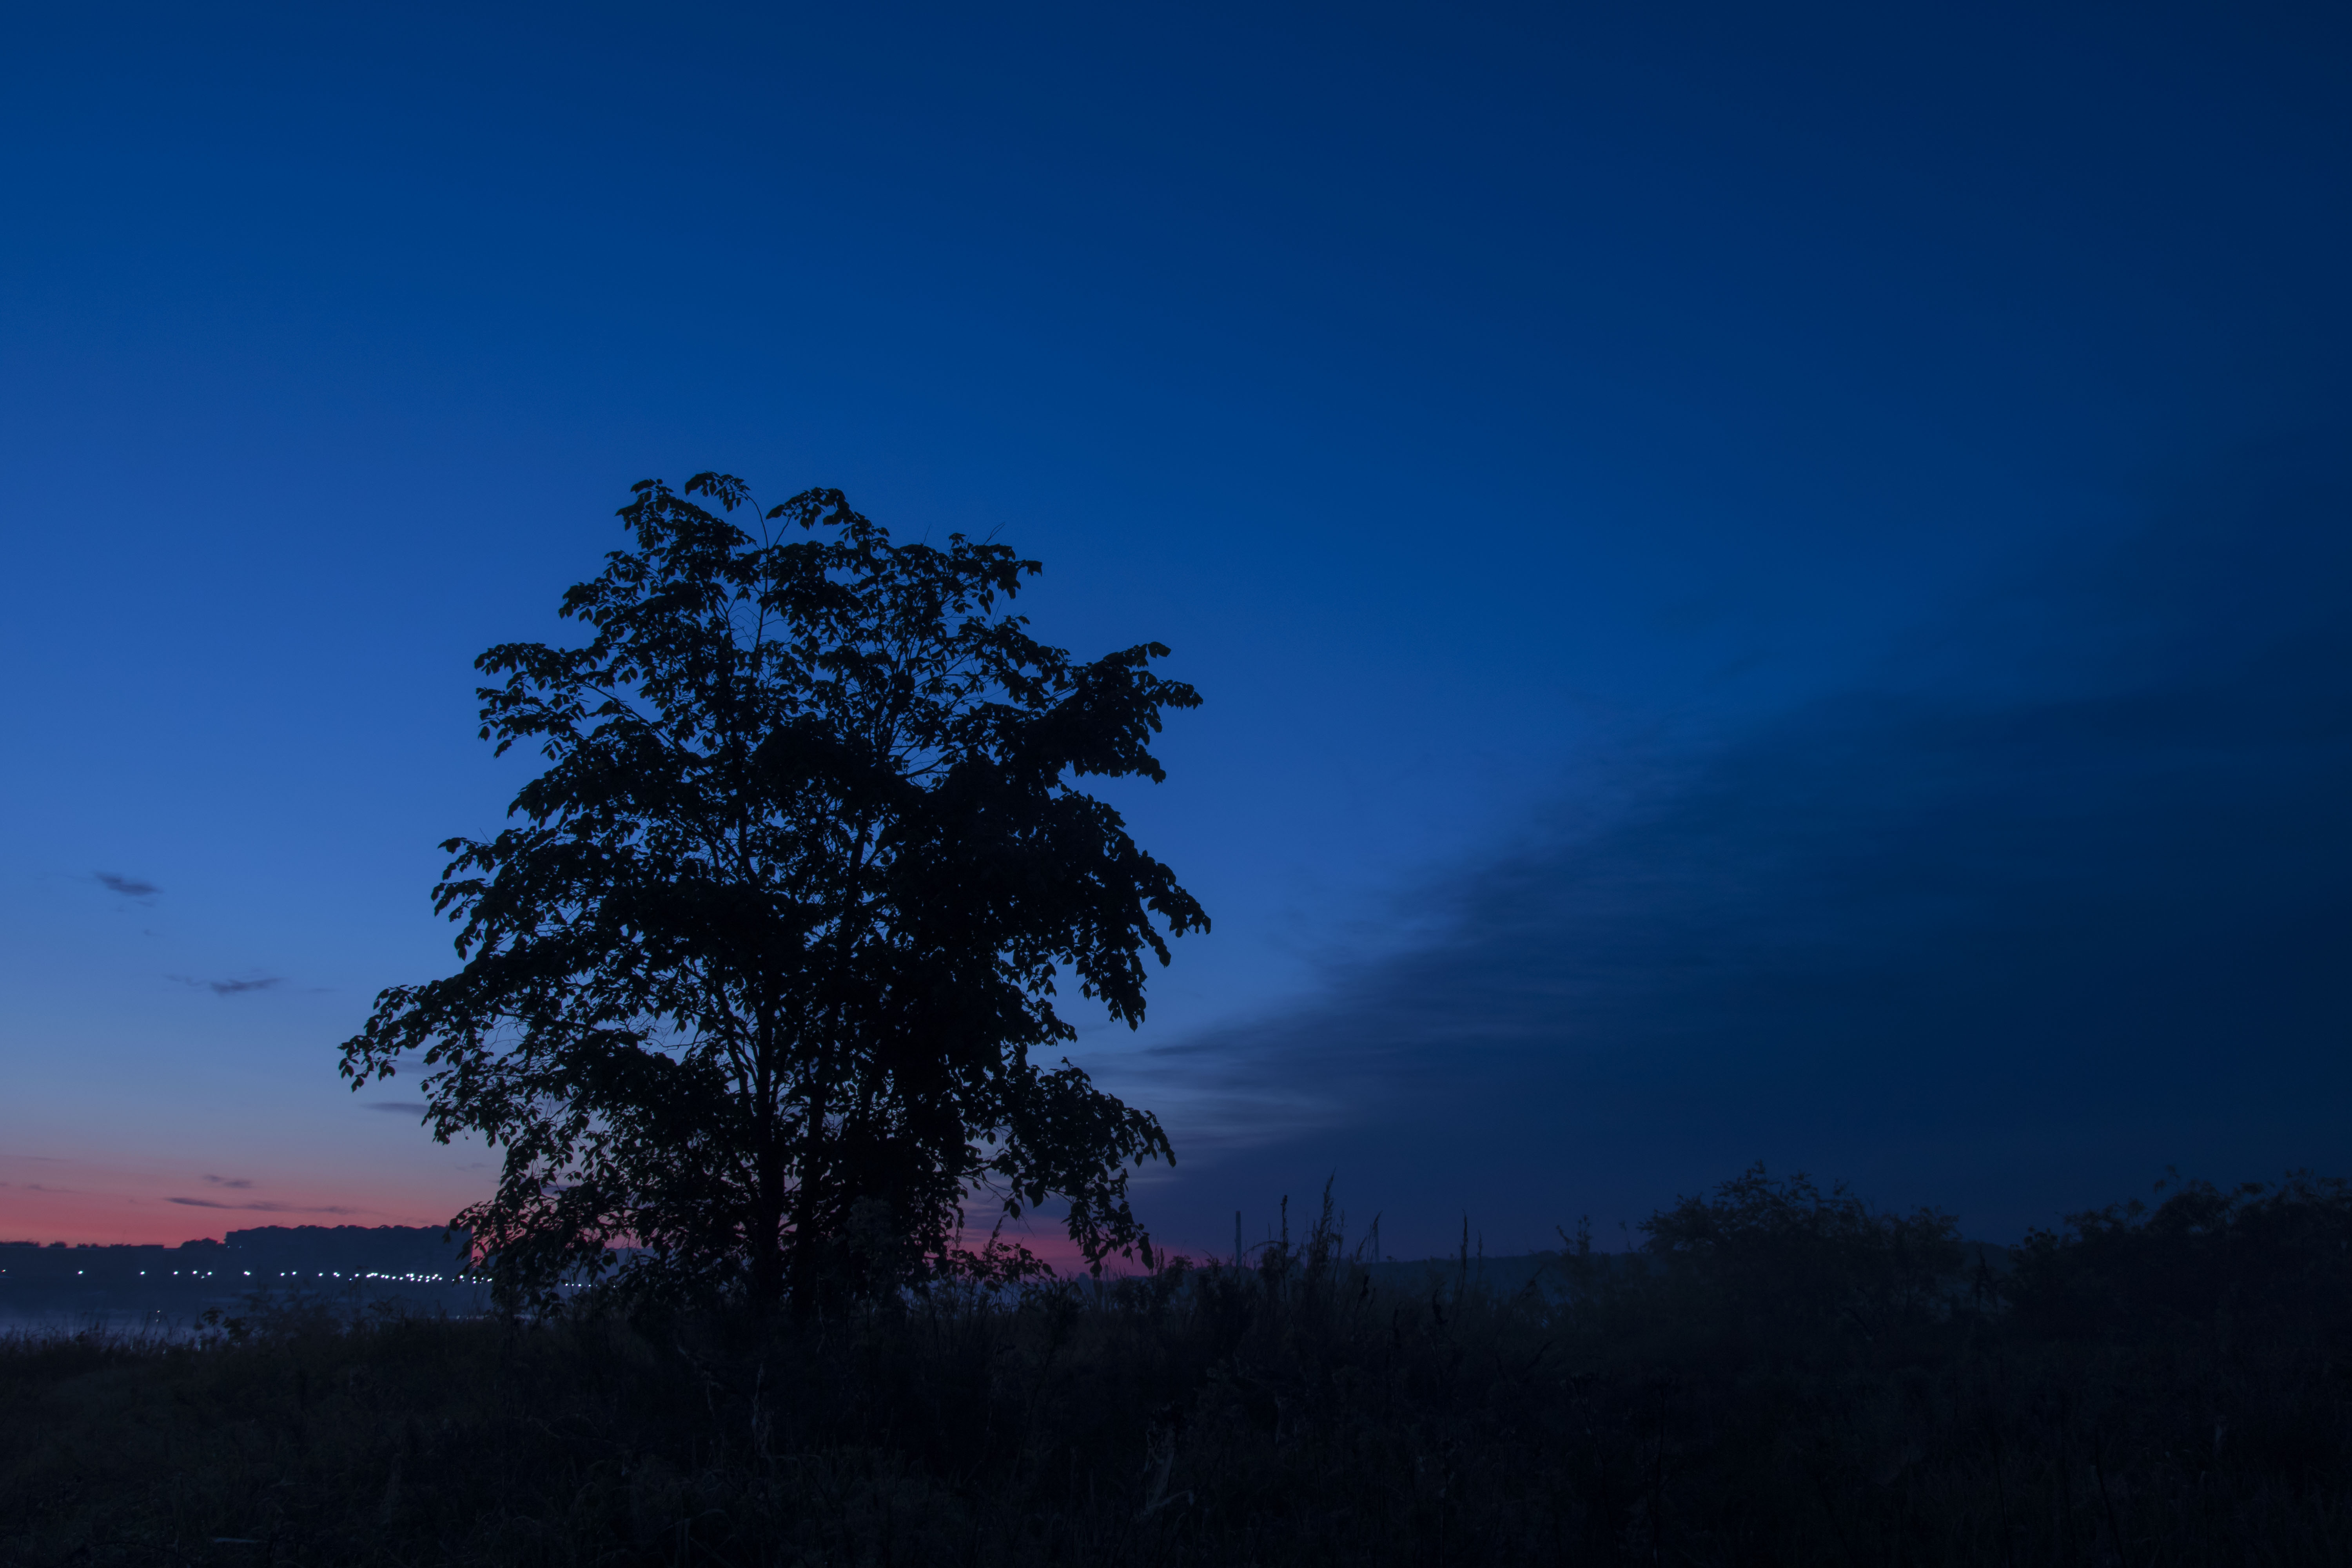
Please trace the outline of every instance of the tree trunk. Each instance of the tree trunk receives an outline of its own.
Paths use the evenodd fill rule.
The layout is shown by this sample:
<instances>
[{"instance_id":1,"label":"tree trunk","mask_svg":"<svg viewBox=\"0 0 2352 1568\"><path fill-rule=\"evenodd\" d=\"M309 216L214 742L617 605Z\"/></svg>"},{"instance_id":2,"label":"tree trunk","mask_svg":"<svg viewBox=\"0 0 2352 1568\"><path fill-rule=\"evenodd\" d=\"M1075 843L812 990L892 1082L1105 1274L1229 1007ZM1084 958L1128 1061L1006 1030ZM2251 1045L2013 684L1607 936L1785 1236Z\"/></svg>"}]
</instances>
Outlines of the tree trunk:
<instances>
[{"instance_id":1,"label":"tree trunk","mask_svg":"<svg viewBox=\"0 0 2352 1568\"><path fill-rule=\"evenodd\" d=\"M782 1294L784 1266L781 1232L783 1215L784 1150L778 1128L775 1087L775 1035L772 1010L762 1006L757 1045L754 1170L755 1189L751 1235L747 1237L749 1258L748 1295L754 1315L763 1318L773 1310Z\"/></svg>"},{"instance_id":2,"label":"tree trunk","mask_svg":"<svg viewBox=\"0 0 2352 1568\"><path fill-rule=\"evenodd\" d=\"M814 1310L819 1292L816 1209L819 1197L820 1143L829 1106L826 1081L821 1075L812 1090L806 1111L807 1122L798 1169L799 1180L793 1220L794 1238L791 1258L791 1294L793 1315L804 1318Z\"/></svg>"}]
</instances>

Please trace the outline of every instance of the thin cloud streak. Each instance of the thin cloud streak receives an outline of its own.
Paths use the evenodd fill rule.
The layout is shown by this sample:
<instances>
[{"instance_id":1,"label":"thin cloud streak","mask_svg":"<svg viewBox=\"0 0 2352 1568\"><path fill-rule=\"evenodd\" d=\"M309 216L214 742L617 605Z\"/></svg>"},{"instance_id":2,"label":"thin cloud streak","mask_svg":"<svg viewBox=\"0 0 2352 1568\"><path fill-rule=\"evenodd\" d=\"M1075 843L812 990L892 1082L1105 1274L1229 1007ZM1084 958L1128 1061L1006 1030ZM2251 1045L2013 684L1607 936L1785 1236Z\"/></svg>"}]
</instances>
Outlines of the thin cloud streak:
<instances>
[{"instance_id":1,"label":"thin cloud streak","mask_svg":"<svg viewBox=\"0 0 2352 1568\"><path fill-rule=\"evenodd\" d=\"M192 988L207 989L218 995L232 995L275 989L286 984L284 977L273 976L209 980L188 976L173 974L164 977Z\"/></svg>"}]
</instances>

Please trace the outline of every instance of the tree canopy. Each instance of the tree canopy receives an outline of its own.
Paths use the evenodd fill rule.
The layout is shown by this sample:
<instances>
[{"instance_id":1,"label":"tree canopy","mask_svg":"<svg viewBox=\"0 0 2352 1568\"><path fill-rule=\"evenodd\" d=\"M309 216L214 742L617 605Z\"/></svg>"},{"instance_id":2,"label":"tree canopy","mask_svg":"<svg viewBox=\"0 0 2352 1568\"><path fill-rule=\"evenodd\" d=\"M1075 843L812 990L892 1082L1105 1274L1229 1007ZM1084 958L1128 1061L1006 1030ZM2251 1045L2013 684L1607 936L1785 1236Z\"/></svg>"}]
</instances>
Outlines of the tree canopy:
<instances>
[{"instance_id":1,"label":"tree canopy","mask_svg":"<svg viewBox=\"0 0 2352 1568\"><path fill-rule=\"evenodd\" d=\"M550 765L520 790L496 837L452 839L435 904L460 925L457 974L386 990L341 1059L354 1087L419 1070L435 1137L477 1132L504 1152L496 1193L456 1217L505 1285L543 1294L559 1277L604 1274L625 1241L637 1284L808 1303L828 1289L886 1288L955 1257L969 1204L1000 1202L1010 1215L1065 1201L1069 1234L1091 1263L1150 1247L1127 1197L1129 1167L1174 1155L1160 1124L1044 1054L1076 1035L1057 1005L1061 978L1130 1027L1144 1016L1147 955L1167 963L1170 936L1209 928L1206 913L1079 779L1165 775L1149 746L1166 710L1197 707L1196 692L1148 668L1169 649L1146 642L1086 663L1034 639L1010 604L1039 565L996 542L897 544L835 489L811 489L761 514L738 479L701 473L678 490L646 480L620 513L635 542L564 595L560 612L589 628L584 647L499 644L478 658L483 739L539 746Z\"/></svg>"}]
</instances>

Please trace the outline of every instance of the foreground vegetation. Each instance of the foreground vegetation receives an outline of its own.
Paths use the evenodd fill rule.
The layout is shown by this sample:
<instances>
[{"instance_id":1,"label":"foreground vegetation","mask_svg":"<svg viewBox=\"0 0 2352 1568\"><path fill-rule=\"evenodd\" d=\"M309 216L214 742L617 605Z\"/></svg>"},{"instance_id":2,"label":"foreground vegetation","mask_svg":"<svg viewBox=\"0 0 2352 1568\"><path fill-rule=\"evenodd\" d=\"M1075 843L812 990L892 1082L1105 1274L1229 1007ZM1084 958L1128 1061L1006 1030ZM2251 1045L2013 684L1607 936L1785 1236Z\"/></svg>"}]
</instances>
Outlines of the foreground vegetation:
<instances>
[{"instance_id":1,"label":"foreground vegetation","mask_svg":"<svg viewBox=\"0 0 2352 1568\"><path fill-rule=\"evenodd\" d=\"M1963 1247L1942 1215L1895 1215L1758 1172L1654 1217L1636 1261L1570 1244L1535 1288L1498 1295L1462 1266L1401 1286L1354 1263L1331 1217L1236 1266L1168 1266L1140 1279L996 1292L952 1283L803 1321L616 1312L531 1325L388 1320L355 1326L282 1305L195 1346L77 1338L17 1341L0 1351L0 1560L11 1563L2323 1563L2352 1557L2352 1188L2307 1179L2228 1192L2189 1184L2152 1210L2093 1213L2000 1256Z\"/></svg>"}]
</instances>

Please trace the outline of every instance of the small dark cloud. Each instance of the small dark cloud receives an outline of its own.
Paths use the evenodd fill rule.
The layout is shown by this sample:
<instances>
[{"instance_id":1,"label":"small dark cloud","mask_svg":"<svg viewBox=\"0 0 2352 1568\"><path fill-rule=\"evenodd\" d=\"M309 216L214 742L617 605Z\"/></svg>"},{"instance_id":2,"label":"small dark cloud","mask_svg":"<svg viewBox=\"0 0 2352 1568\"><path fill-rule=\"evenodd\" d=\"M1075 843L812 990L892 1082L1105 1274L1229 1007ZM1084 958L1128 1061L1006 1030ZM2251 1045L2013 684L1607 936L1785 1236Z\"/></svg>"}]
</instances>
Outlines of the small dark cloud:
<instances>
[{"instance_id":1,"label":"small dark cloud","mask_svg":"<svg viewBox=\"0 0 2352 1568\"><path fill-rule=\"evenodd\" d=\"M376 1100L366 1102L369 1109L387 1112L422 1115L429 1109L425 1102L404 1100Z\"/></svg>"},{"instance_id":2,"label":"small dark cloud","mask_svg":"<svg viewBox=\"0 0 2352 1568\"><path fill-rule=\"evenodd\" d=\"M274 989L286 984L282 976L266 976L211 980L174 974L165 978L192 988L207 989L219 995L229 995Z\"/></svg>"},{"instance_id":3,"label":"small dark cloud","mask_svg":"<svg viewBox=\"0 0 2352 1568\"><path fill-rule=\"evenodd\" d=\"M226 1178L207 1173L202 1178L206 1184L225 1188L235 1189L248 1189L254 1184L250 1180L242 1178Z\"/></svg>"},{"instance_id":4,"label":"small dark cloud","mask_svg":"<svg viewBox=\"0 0 2352 1568\"><path fill-rule=\"evenodd\" d=\"M95 880L111 891L143 902L151 900L162 890L155 885L142 879L115 873L100 871L93 873Z\"/></svg>"},{"instance_id":5,"label":"small dark cloud","mask_svg":"<svg viewBox=\"0 0 2352 1568\"><path fill-rule=\"evenodd\" d=\"M346 1207L331 1205L301 1205L266 1201L226 1203L202 1198L173 1196L165 1200L175 1205L208 1209L283 1214L311 1214L347 1215L356 1212Z\"/></svg>"}]
</instances>

